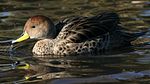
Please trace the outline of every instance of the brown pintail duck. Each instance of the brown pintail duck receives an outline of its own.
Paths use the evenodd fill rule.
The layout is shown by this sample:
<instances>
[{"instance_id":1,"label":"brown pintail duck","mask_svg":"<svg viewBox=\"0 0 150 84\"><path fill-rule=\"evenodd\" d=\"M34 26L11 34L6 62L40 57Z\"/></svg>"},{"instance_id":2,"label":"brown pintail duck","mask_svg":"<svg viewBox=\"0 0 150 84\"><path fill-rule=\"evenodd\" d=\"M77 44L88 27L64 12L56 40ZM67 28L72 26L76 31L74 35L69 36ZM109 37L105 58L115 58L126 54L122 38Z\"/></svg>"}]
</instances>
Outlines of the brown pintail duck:
<instances>
[{"instance_id":1,"label":"brown pintail duck","mask_svg":"<svg viewBox=\"0 0 150 84\"><path fill-rule=\"evenodd\" d=\"M55 55L76 55L88 53L93 53L98 52L105 49L114 49L122 47L130 46L131 41L135 40L138 37L144 34L143 32L139 33L129 33L122 30L123 28L118 24L120 24L118 15L116 13L112 13L104 12L106 13L102 13L95 16L89 17L74 16L72 17L66 18L55 25L54 24L48 17L40 15L34 16L28 19L24 27L24 35L19 38L16 40L12 41L12 43L20 42L27 39L40 39L34 46L32 51L34 54L41 55L46 55L50 54Z\"/></svg>"}]
</instances>

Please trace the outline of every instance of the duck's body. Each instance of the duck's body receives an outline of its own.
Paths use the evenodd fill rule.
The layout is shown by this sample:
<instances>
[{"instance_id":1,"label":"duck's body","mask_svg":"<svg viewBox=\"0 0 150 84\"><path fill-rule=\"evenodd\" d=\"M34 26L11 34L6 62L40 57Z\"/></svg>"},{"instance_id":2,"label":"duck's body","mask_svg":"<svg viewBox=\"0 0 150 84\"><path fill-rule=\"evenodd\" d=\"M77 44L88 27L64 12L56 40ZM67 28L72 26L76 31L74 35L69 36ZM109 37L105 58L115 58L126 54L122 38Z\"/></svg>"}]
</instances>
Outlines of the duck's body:
<instances>
[{"instance_id":1,"label":"duck's body","mask_svg":"<svg viewBox=\"0 0 150 84\"><path fill-rule=\"evenodd\" d=\"M25 26L24 31L30 38L42 38L43 40L38 41L33 48L32 52L39 55L45 55L49 54L58 55L76 55L86 53L93 53L98 52L105 49L113 49L128 46L130 46L130 42L136 39L138 36L143 35L143 33L137 34L128 33L123 31L121 26L119 26L119 18L117 14L115 13L103 13L96 16L90 17L73 17L67 18L61 21L56 25L54 26L50 19L44 16L35 16L30 18L27 22ZM36 27L37 25L37 29Z\"/></svg>"}]
</instances>

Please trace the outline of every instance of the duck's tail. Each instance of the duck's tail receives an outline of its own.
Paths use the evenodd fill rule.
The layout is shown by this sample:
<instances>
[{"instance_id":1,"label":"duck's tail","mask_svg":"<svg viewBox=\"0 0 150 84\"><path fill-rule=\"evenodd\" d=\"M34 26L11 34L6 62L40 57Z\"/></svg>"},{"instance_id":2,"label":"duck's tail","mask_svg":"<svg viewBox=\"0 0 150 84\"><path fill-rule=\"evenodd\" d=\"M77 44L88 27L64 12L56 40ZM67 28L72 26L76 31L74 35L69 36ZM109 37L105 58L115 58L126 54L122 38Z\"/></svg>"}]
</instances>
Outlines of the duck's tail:
<instances>
[{"instance_id":1,"label":"duck's tail","mask_svg":"<svg viewBox=\"0 0 150 84\"><path fill-rule=\"evenodd\" d=\"M143 32L139 32L133 33L135 37L139 37L144 35L148 32L146 31L141 31Z\"/></svg>"},{"instance_id":2,"label":"duck's tail","mask_svg":"<svg viewBox=\"0 0 150 84\"><path fill-rule=\"evenodd\" d=\"M134 40L138 37L144 35L146 35L144 34L148 31L137 32L135 33L131 33L127 31L127 32L122 30L125 29L119 25L120 23L119 15L117 13L111 12L105 12L101 13L95 16L94 18L100 22L100 24L104 25L110 33L116 31L120 31L116 33L119 33L120 32L119 36L120 35L129 41L133 41Z\"/></svg>"},{"instance_id":3,"label":"duck's tail","mask_svg":"<svg viewBox=\"0 0 150 84\"><path fill-rule=\"evenodd\" d=\"M130 42L135 40L139 37L144 35L149 31L136 32L132 33L134 32L129 32L121 31L121 35L126 39L124 40Z\"/></svg>"}]
</instances>

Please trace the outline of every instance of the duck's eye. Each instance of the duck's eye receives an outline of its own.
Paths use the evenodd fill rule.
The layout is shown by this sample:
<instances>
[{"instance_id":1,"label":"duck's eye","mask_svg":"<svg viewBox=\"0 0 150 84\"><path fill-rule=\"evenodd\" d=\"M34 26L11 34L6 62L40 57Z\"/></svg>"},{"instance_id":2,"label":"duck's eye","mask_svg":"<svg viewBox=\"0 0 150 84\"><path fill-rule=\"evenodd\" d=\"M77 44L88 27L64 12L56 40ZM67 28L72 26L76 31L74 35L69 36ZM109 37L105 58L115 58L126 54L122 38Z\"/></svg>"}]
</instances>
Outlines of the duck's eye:
<instances>
[{"instance_id":1,"label":"duck's eye","mask_svg":"<svg viewBox=\"0 0 150 84\"><path fill-rule=\"evenodd\" d=\"M31 26L31 28L35 28L35 26Z\"/></svg>"}]
</instances>

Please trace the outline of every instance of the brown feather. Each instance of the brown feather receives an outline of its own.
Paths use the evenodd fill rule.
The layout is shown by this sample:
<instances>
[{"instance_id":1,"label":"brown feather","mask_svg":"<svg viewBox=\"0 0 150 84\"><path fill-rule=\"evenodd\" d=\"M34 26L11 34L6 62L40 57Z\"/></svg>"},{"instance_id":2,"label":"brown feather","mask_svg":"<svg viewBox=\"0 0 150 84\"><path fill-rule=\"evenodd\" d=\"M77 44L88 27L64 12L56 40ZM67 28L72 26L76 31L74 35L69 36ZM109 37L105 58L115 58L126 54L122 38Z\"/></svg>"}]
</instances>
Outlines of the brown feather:
<instances>
[{"instance_id":1,"label":"brown feather","mask_svg":"<svg viewBox=\"0 0 150 84\"><path fill-rule=\"evenodd\" d=\"M75 17L75 16L70 18L70 17L63 20L62 23L64 23L64 25L62 29L59 34L58 33L57 39L65 39L71 42L77 43L79 42L83 42L89 40L94 39L100 36L109 32L113 32L111 31L116 29L113 29L117 27L113 27L118 25L118 16L112 13L111 14L109 13L104 13L93 17Z\"/></svg>"}]
</instances>

